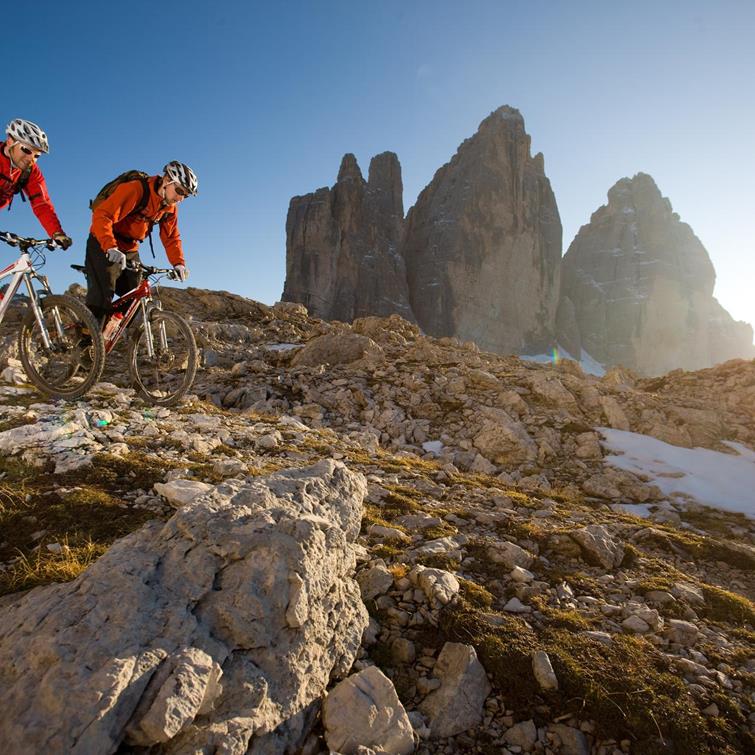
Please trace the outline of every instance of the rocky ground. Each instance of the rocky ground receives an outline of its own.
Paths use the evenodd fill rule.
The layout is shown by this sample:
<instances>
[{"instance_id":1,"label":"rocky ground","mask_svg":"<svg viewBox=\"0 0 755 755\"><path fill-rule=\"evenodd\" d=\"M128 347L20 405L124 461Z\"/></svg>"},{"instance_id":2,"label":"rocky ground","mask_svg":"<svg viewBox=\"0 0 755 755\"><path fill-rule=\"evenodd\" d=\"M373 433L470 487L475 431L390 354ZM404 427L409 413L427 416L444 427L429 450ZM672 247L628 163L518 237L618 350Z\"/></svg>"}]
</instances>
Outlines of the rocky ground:
<instances>
[{"instance_id":1,"label":"rocky ground","mask_svg":"<svg viewBox=\"0 0 755 755\"><path fill-rule=\"evenodd\" d=\"M266 740L249 726L251 752L305 751L459 753L740 753L755 749L755 550L754 521L665 496L650 481L606 465L599 427L633 430L682 446L726 450L725 439L755 448L755 362L735 361L695 373L678 371L650 380L616 368L601 378L585 375L573 361L542 365L480 352L473 344L427 338L401 318L366 318L349 325L312 320L298 304L269 307L227 293L165 289L163 304L190 316L203 357L192 397L175 409L155 409L141 403L123 381L123 360L115 353L102 383L77 404L48 403L23 385L23 374L13 358L12 319L6 323L0 411L0 554L4 609L17 618L73 599L64 586L23 589L77 577L73 585L93 584L97 566L117 556L121 537L154 537L155 520L185 533L198 524L177 524L192 506L230 506L246 485L262 485L280 497L280 470L301 469L314 498L351 501L362 517L359 535L344 526L343 563L352 559L369 623L356 606L344 635L362 633L349 654L342 648L312 676L324 681L300 702L316 706L288 739ZM165 651L175 669L207 667L201 699L176 727L156 724L155 706L125 735L130 747L180 752L176 732L214 730L207 702L215 663L232 680L227 658L248 650L241 630L235 629L220 654L202 644L211 661L188 661L178 646L197 645L196 632ZM18 619L0 626L0 653L11 659L19 646ZM288 722L295 708L269 693L280 715L265 718L267 728ZM358 479L344 494L326 461ZM647 519L627 513L631 503L651 505ZM298 625L284 605L282 627ZM6 690L32 670L5 678ZM319 708L330 668L332 689ZM339 645L332 630L323 646Z\"/></svg>"}]
</instances>

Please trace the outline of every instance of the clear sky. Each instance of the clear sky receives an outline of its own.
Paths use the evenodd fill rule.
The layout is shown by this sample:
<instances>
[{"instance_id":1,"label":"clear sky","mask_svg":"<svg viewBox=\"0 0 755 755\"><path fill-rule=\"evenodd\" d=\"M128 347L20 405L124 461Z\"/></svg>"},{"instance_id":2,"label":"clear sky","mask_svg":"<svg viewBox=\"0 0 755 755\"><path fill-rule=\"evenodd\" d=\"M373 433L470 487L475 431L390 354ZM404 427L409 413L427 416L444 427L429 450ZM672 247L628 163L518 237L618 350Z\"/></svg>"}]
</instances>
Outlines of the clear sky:
<instances>
[{"instance_id":1,"label":"clear sky","mask_svg":"<svg viewBox=\"0 0 755 755\"><path fill-rule=\"evenodd\" d=\"M88 201L104 183L125 169L138 168L157 173L171 158L188 162L200 176L200 196L183 202L180 224L193 286L231 291L271 304L281 296L285 274L285 219L290 198L334 183L343 153L354 152L365 175L372 155L395 150L402 164L405 209L488 113L506 103L521 110L534 152L543 151L564 227L564 251L619 178L647 171L705 245L717 270L716 296L735 318L755 323L755 182L755 3L751 0L634 0L630 3L554 0L402 0L285 2L168 0L115 3L41 0L4 9L2 123L19 116L38 122L50 137L52 152L40 161L63 226L77 243L67 254L50 255L47 270L57 291L76 279L67 264L82 261L89 222ZM12 213L0 212L0 230L41 234L29 207L15 200Z\"/></svg>"}]
</instances>

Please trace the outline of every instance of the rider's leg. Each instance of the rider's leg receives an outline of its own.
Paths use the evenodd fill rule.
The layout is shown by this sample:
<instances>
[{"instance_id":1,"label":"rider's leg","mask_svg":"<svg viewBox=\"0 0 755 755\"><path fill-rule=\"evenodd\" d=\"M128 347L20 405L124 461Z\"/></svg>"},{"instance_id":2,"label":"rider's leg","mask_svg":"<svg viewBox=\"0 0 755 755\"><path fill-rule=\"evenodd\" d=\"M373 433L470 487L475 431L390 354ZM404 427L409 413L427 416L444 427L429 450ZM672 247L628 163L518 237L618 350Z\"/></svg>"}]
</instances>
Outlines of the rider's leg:
<instances>
[{"instance_id":1,"label":"rider's leg","mask_svg":"<svg viewBox=\"0 0 755 755\"><path fill-rule=\"evenodd\" d=\"M109 263L106 256L94 235L90 235L87 242L85 264L87 280L87 290L86 303L88 307L97 318L102 320L108 309L115 292L116 283L120 271L116 265Z\"/></svg>"},{"instance_id":2,"label":"rider's leg","mask_svg":"<svg viewBox=\"0 0 755 755\"><path fill-rule=\"evenodd\" d=\"M115 283L115 293L119 296L121 296L134 288L139 284L141 276L139 271L134 270L127 268L120 275ZM130 265L133 261L141 262L138 252L125 252L127 261Z\"/></svg>"}]
</instances>

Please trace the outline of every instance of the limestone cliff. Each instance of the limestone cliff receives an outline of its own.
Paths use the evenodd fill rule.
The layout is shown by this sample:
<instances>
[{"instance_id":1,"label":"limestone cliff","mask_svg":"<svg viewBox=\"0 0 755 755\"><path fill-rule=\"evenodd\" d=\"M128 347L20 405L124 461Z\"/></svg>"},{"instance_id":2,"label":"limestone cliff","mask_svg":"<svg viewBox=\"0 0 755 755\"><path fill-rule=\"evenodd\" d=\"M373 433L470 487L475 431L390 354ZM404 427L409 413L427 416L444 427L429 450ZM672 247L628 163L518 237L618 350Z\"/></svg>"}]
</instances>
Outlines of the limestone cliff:
<instances>
[{"instance_id":1,"label":"limestone cliff","mask_svg":"<svg viewBox=\"0 0 755 755\"><path fill-rule=\"evenodd\" d=\"M335 186L291 199L287 220L287 253L286 276L282 300L304 304L317 317L347 321L366 315L386 315L397 313L410 320L414 319L409 306L405 267L398 248L404 223L401 170L397 156L389 151L372 158L368 179L364 180L354 155L344 155Z\"/></svg>"},{"instance_id":2,"label":"limestone cliff","mask_svg":"<svg viewBox=\"0 0 755 755\"><path fill-rule=\"evenodd\" d=\"M649 175L639 173L631 179L623 178L609 190L607 205L600 207L580 230L563 259L559 332L573 332L576 324L583 349L600 362L613 365L620 364L650 375L659 374L675 368L698 369L736 357L753 357L753 330L747 323L735 322L713 296L715 272L707 251L688 225L680 220Z\"/></svg>"},{"instance_id":3,"label":"limestone cliff","mask_svg":"<svg viewBox=\"0 0 755 755\"><path fill-rule=\"evenodd\" d=\"M505 105L486 117L474 136L464 141L451 161L439 169L407 216L403 252L406 262L411 306L421 327L429 334L471 340L487 351L520 353L545 349L553 342L558 295L562 229L555 198L544 172L543 155L530 156L530 141L520 112Z\"/></svg>"}]
</instances>

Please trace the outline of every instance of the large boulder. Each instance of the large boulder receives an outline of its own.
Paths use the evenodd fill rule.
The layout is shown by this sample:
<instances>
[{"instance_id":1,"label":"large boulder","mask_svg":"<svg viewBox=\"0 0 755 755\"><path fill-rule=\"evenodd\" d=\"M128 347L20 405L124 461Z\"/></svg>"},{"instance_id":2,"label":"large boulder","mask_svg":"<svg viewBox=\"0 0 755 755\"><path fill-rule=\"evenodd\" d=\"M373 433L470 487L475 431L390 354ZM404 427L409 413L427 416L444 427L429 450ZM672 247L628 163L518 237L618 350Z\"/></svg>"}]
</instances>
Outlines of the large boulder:
<instances>
[{"instance_id":1,"label":"large boulder","mask_svg":"<svg viewBox=\"0 0 755 755\"><path fill-rule=\"evenodd\" d=\"M336 365L341 364L349 364L362 359L378 360L383 357L383 349L369 337L355 333L339 333L322 334L310 341L296 353L291 362L292 366L316 366L324 364Z\"/></svg>"},{"instance_id":2,"label":"large boulder","mask_svg":"<svg viewBox=\"0 0 755 755\"><path fill-rule=\"evenodd\" d=\"M232 479L180 509L167 523L153 522L120 541L74 582L38 588L5 605L0 622L0 734L5 752L114 753L124 742L144 747L160 745L165 753L218 751L242 754L259 739L272 732L302 736L302 720L323 694L330 679L345 676L352 664L368 619L353 574L366 480L330 459L305 469L287 470L262 479Z\"/></svg>"}]
</instances>

